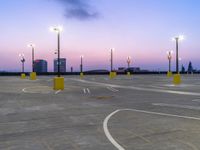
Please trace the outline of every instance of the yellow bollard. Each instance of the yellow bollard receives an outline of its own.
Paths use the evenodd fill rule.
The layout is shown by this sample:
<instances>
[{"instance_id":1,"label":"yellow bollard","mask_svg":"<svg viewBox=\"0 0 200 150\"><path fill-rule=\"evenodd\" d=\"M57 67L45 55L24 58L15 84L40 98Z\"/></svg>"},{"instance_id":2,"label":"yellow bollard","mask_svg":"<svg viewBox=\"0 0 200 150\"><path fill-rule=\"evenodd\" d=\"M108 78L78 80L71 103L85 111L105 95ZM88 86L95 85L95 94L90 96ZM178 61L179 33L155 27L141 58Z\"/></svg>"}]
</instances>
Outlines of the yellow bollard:
<instances>
[{"instance_id":1,"label":"yellow bollard","mask_svg":"<svg viewBox=\"0 0 200 150\"><path fill-rule=\"evenodd\" d=\"M26 78L26 74L24 73L21 74L21 79L25 79Z\"/></svg>"},{"instance_id":2,"label":"yellow bollard","mask_svg":"<svg viewBox=\"0 0 200 150\"><path fill-rule=\"evenodd\" d=\"M117 72L110 72L109 77L110 75L110 79L111 79L115 78L117 74L115 73Z\"/></svg>"},{"instance_id":3,"label":"yellow bollard","mask_svg":"<svg viewBox=\"0 0 200 150\"><path fill-rule=\"evenodd\" d=\"M127 72L127 76L131 76L131 73L129 72Z\"/></svg>"},{"instance_id":4,"label":"yellow bollard","mask_svg":"<svg viewBox=\"0 0 200 150\"><path fill-rule=\"evenodd\" d=\"M168 71L167 73L167 77L169 77L169 78L173 76L172 72Z\"/></svg>"},{"instance_id":5,"label":"yellow bollard","mask_svg":"<svg viewBox=\"0 0 200 150\"><path fill-rule=\"evenodd\" d=\"M36 80L36 75L37 77L36 72L31 72L30 75L30 80Z\"/></svg>"},{"instance_id":6,"label":"yellow bollard","mask_svg":"<svg viewBox=\"0 0 200 150\"><path fill-rule=\"evenodd\" d=\"M54 80L54 85L53 89L56 90L64 90L64 77L55 77Z\"/></svg>"},{"instance_id":7,"label":"yellow bollard","mask_svg":"<svg viewBox=\"0 0 200 150\"><path fill-rule=\"evenodd\" d=\"M80 74L80 78L83 78L84 77L84 73L82 71Z\"/></svg>"},{"instance_id":8,"label":"yellow bollard","mask_svg":"<svg viewBox=\"0 0 200 150\"><path fill-rule=\"evenodd\" d=\"M118 76L117 75L117 72L112 72L114 73L114 77Z\"/></svg>"},{"instance_id":9,"label":"yellow bollard","mask_svg":"<svg viewBox=\"0 0 200 150\"><path fill-rule=\"evenodd\" d=\"M174 85L181 84L181 75L179 74L175 74L173 79L173 83L176 84Z\"/></svg>"}]
</instances>

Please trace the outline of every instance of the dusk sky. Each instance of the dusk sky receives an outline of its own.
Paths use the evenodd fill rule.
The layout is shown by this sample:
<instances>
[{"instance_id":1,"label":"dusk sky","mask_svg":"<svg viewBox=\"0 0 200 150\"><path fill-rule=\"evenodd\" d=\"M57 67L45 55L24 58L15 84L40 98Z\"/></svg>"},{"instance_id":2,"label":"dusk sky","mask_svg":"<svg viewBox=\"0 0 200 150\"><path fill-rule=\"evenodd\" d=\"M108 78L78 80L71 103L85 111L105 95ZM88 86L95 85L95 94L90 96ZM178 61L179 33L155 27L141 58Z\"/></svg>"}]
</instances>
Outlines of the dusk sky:
<instances>
[{"instance_id":1,"label":"dusk sky","mask_svg":"<svg viewBox=\"0 0 200 150\"><path fill-rule=\"evenodd\" d=\"M99 69L110 69L110 48L115 48L114 57L114 68L123 67L127 66L126 60L127 56L131 56L132 60L131 66L152 70L167 70L168 66L166 51L171 50L175 51L175 43L170 39L174 36L181 34L185 35L185 40L180 43L180 51L181 63L187 68L189 60L191 60L194 68L200 69L200 40L200 0L0 0L0 26L1 30L0 43L0 70L11 71L20 71L21 67L19 53L24 53L26 60L25 66L27 71L31 71L31 49L27 47L28 42L36 44L35 59L44 59L48 61L48 70L53 71L53 59L57 57L54 53L57 47L57 38L56 34L49 31L49 26L60 25L64 26L61 35L61 57L67 58L67 69L69 72L71 65L75 70L79 70L80 60L80 55L84 55L84 70ZM175 52L173 55L173 71L175 67Z\"/></svg>"}]
</instances>

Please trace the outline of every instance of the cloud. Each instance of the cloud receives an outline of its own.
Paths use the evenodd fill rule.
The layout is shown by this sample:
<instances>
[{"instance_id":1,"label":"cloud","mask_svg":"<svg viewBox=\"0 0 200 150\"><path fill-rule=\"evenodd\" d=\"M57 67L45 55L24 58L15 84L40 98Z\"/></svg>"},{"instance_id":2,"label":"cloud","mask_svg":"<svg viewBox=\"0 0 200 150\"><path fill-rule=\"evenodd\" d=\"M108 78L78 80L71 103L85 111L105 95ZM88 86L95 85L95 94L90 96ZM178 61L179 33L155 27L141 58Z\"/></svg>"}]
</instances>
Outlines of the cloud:
<instances>
[{"instance_id":1,"label":"cloud","mask_svg":"<svg viewBox=\"0 0 200 150\"><path fill-rule=\"evenodd\" d=\"M68 19L72 19L85 20L95 19L99 17L99 13L96 10L92 9L89 3L89 0L54 0L60 2L65 8L65 12L64 16Z\"/></svg>"}]
</instances>

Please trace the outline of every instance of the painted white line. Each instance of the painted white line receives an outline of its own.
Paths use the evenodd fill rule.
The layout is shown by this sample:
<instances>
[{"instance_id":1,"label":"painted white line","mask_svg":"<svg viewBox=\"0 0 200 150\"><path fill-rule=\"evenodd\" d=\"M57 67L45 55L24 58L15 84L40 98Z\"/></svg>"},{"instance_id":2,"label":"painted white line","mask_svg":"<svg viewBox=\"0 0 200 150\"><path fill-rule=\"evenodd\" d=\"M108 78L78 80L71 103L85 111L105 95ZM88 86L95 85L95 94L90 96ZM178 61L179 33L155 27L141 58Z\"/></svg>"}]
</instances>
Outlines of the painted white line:
<instances>
[{"instance_id":1,"label":"painted white line","mask_svg":"<svg viewBox=\"0 0 200 150\"><path fill-rule=\"evenodd\" d=\"M58 94L62 91L60 90L59 90L54 93L57 94Z\"/></svg>"},{"instance_id":2,"label":"painted white line","mask_svg":"<svg viewBox=\"0 0 200 150\"><path fill-rule=\"evenodd\" d=\"M87 90L88 94L90 94L91 93L88 87Z\"/></svg>"},{"instance_id":3,"label":"painted white line","mask_svg":"<svg viewBox=\"0 0 200 150\"><path fill-rule=\"evenodd\" d=\"M170 117L174 117L183 119L187 119L200 121L200 118L187 116L183 116L170 114L162 113L148 111L133 109L119 109L115 111L108 115L105 119L103 123L103 126L104 132L109 141L119 150L125 150L125 148L124 148L118 143L117 142L112 136L109 131L108 126L108 122L112 116L114 116L116 113L124 111L130 111L142 113L156 115Z\"/></svg>"},{"instance_id":4,"label":"painted white line","mask_svg":"<svg viewBox=\"0 0 200 150\"><path fill-rule=\"evenodd\" d=\"M112 136L109 131L108 126L108 122L111 117L120 111L121 110L117 110L111 113L111 114L106 117L103 123L103 126L104 132L109 141L119 150L125 150L121 145L116 142L116 141Z\"/></svg>"},{"instance_id":5,"label":"painted white line","mask_svg":"<svg viewBox=\"0 0 200 150\"><path fill-rule=\"evenodd\" d=\"M200 107L196 106L183 105L173 104L159 103L153 103L152 105L156 106L167 107L180 108L187 109L196 110L200 110Z\"/></svg>"},{"instance_id":6,"label":"painted white line","mask_svg":"<svg viewBox=\"0 0 200 150\"><path fill-rule=\"evenodd\" d=\"M25 87L24 89L23 87L22 92L26 93L27 92Z\"/></svg>"},{"instance_id":7,"label":"painted white line","mask_svg":"<svg viewBox=\"0 0 200 150\"><path fill-rule=\"evenodd\" d=\"M129 89L143 91L155 92L160 93L168 93L172 94L185 95L200 96L200 93L191 92L179 91L170 90L160 89L147 88L139 87L130 86L126 86L111 84L96 82L89 81L76 79L70 79L72 80L80 82L85 83L93 84L101 86L112 87L118 88Z\"/></svg>"},{"instance_id":8,"label":"painted white line","mask_svg":"<svg viewBox=\"0 0 200 150\"><path fill-rule=\"evenodd\" d=\"M84 87L83 91L85 95L86 93L86 89Z\"/></svg>"},{"instance_id":9,"label":"painted white line","mask_svg":"<svg viewBox=\"0 0 200 150\"><path fill-rule=\"evenodd\" d=\"M117 92L120 91L111 87L107 87L107 89L113 92Z\"/></svg>"},{"instance_id":10,"label":"painted white line","mask_svg":"<svg viewBox=\"0 0 200 150\"><path fill-rule=\"evenodd\" d=\"M43 87L42 88L50 88L47 86L32 86L34 87L30 87L24 88L23 87L22 92L32 94L39 94L37 93L42 94L48 94L51 92L49 91L32 91L35 89ZM44 89L40 89L42 90ZM48 90L49 90L50 89L48 89Z\"/></svg>"},{"instance_id":11,"label":"painted white line","mask_svg":"<svg viewBox=\"0 0 200 150\"><path fill-rule=\"evenodd\" d=\"M191 101L197 102L200 102L200 99L195 99Z\"/></svg>"}]
</instances>

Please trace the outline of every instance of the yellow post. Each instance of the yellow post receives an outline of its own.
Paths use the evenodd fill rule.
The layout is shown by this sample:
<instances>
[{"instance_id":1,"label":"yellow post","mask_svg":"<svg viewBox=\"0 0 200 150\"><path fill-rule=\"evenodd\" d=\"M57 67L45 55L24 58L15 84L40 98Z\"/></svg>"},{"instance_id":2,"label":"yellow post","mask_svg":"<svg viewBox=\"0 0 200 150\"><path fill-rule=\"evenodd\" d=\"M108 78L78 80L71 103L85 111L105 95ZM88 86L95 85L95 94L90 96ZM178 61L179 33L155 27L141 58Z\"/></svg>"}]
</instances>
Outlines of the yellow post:
<instances>
[{"instance_id":1,"label":"yellow post","mask_svg":"<svg viewBox=\"0 0 200 150\"><path fill-rule=\"evenodd\" d=\"M25 79L26 78L26 74L24 73L21 74L21 79Z\"/></svg>"},{"instance_id":2,"label":"yellow post","mask_svg":"<svg viewBox=\"0 0 200 150\"><path fill-rule=\"evenodd\" d=\"M127 76L131 76L131 73L129 72L127 72Z\"/></svg>"},{"instance_id":3,"label":"yellow post","mask_svg":"<svg viewBox=\"0 0 200 150\"><path fill-rule=\"evenodd\" d=\"M172 75L172 72L168 71L167 73L167 77L170 77L168 78L172 77L173 73Z\"/></svg>"},{"instance_id":4,"label":"yellow post","mask_svg":"<svg viewBox=\"0 0 200 150\"><path fill-rule=\"evenodd\" d=\"M110 75L110 79L112 79L116 77L116 72L110 72L109 77Z\"/></svg>"},{"instance_id":5,"label":"yellow post","mask_svg":"<svg viewBox=\"0 0 200 150\"><path fill-rule=\"evenodd\" d=\"M82 71L80 74L80 78L83 78L84 77L84 73Z\"/></svg>"},{"instance_id":6,"label":"yellow post","mask_svg":"<svg viewBox=\"0 0 200 150\"><path fill-rule=\"evenodd\" d=\"M173 83L176 84L174 85L181 84L181 75L179 74L175 74L173 79Z\"/></svg>"},{"instance_id":7,"label":"yellow post","mask_svg":"<svg viewBox=\"0 0 200 150\"><path fill-rule=\"evenodd\" d=\"M114 77L118 76L117 75L117 72L112 72L114 73Z\"/></svg>"},{"instance_id":8,"label":"yellow post","mask_svg":"<svg viewBox=\"0 0 200 150\"><path fill-rule=\"evenodd\" d=\"M37 77L36 72L31 72L30 75L30 80L36 80L36 75Z\"/></svg>"},{"instance_id":9,"label":"yellow post","mask_svg":"<svg viewBox=\"0 0 200 150\"><path fill-rule=\"evenodd\" d=\"M64 77L55 77L54 80L54 88L52 89L57 90L64 90Z\"/></svg>"}]
</instances>

